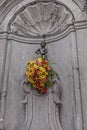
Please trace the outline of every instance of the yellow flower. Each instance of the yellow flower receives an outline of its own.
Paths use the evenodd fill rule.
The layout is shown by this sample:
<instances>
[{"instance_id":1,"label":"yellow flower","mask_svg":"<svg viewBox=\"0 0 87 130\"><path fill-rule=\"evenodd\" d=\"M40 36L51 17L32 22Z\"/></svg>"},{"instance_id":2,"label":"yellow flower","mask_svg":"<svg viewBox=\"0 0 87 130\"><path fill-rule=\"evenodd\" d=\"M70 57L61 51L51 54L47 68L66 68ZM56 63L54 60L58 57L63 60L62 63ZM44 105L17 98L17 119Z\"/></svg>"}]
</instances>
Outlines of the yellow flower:
<instances>
[{"instance_id":1,"label":"yellow flower","mask_svg":"<svg viewBox=\"0 0 87 130\"><path fill-rule=\"evenodd\" d=\"M41 75L40 78L41 79L45 79L47 77L45 75Z\"/></svg>"},{"instance_id":2,"label":"yellow flower","mask_svg":"<svg viewBox=\"0 0 87 130\"><path fill-rule=\"evenodd\" d=\"M35 60L31 60L27 62L27 65L31 65L35 63L37 61Z\"/></svg>"},{"instance_id":3,"label":"yellow flower","mask_svg":"<svg viewBox=\"0 0 87 130\"><path fill-rule=\"evenodd\" d=\"M30 78L26 79L31 83L33 84L35 82Z\"/></svg>"},{"instance_id":4,"label":"yellow flower","mask_svg":"<svg viewBox=\"0 0 87 130\"><path fill-rule=\"evenodd\" d=\"M33 68L34 68L38 69L38 65L34 64Z\"/></svg>"},{"instance_id":5,"label":"yellow flower","mask_svg":"<svg viewBox=\"0 0 87 130\"><path fill-rule=\"evenodd\" d=\"M44 87L44 83L42 82L40 83L41 87Z\"/></svg>"},{"instance_id":6,"label":"yellow flower","mask_svg":"<svg viewBox=\"0 0 87 130\"><path fill-rule=\"evenodd\" d=\"M44 75L48 75L48 72L44 72Z\"/></svg>"},{"instance_id":7,"label":"yellow flower","mask_svg":"<svg viewBox=\"0 0 87 130\"><path fill-rule=\"evenodd\" d=\"M42 58L38 58L37 60L38 62L42 62L44 60Z\"/></svg>"},{"instance_id":8,"label":"yellow flower","mask_svg":"<svg viewBox=\"0 0 87 130\"><path fill-rule=\"evenodd\" d=\"M39 69L40 71L45 72L46 70L44 67L40 66Z\"/></svg>"}]
</instances>

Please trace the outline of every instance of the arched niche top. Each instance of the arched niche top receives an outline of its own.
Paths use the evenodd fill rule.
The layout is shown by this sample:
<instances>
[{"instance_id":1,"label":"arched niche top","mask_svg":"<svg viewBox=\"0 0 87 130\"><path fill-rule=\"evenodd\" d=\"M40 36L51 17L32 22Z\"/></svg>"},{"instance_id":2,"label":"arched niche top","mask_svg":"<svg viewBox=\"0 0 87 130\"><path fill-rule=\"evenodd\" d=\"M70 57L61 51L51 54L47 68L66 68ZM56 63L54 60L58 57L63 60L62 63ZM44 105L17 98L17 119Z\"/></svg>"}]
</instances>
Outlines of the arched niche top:
<instances>
[{"instance_id":1,"label":"arched niche top","mask_svg":"<svg viewBox=\"0 0 87 130\"><path fill-rule=\"evenodd\" d=\"M7 28L6 28L10 19L11 19L11 16L12 18L14 14L15 16L15 14L18 10L24 6L25 6L31 2L35 0L0 0L0 24L3 24L3 28L2 26L0 27L3 31L7 31ZM73 13L76 21L79 20L81 12L81 11L77 4L73 3L75 2L71 0L57 0L55 1L59 1L65 4L65 6L66 4L69 9L70 7L70 9ZM36 0L38 1L40 0Z\"/></svg>"},{"instance_id":2,"label":"arched niche top","mask_svg":"<svg viewBox=\"0 0 87 130\"><path fill-rule=\"evenodd\" d=\"M16 16L12 18L10 22L9 21L8 31L14 34L28 38L30 37L34 38L36 37L40 37L44 35L46 35L46 37L52 37L60 34L66 30L73 22L74 21L74 17L70 10L64 5L61 3L56 1L50 0L40 0L32 2L20 11Z\"/></svg>"}]
</instances>

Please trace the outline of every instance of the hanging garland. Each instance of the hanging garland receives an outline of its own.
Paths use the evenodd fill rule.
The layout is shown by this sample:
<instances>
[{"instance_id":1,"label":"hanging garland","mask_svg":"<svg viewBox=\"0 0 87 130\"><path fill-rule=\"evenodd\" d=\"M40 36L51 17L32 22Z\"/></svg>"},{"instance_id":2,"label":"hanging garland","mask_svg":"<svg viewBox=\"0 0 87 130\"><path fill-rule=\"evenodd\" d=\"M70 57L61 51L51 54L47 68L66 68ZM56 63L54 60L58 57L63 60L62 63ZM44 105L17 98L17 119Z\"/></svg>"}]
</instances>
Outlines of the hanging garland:
<instances>
[{"instance_id":1,"label":"hanging garland","mask_svg":"<svg viewBox=\"0 0 87 130\"><path fill-rule=\"evenodd\" d=\"M35 59L27 62L26 68L26 72L25 73L27 82L31 84L31 88L32 87L38 91L39 93L43 94L47 92L49 87L52 87L54 83L53 81L53 77L55 74L56 73L51 66L51 64L48 60L46 55L48 51L47 52L46 43L44 39L41 43L41 48L39 48L36 52L37 55L38 53L38 57Z\"/></svg>"},{"instance_id":2,"label":"hanging garland","mask_svg":"<svg viewBox=\"0 0 87 130\"><path fill-rule=\"evenodd\" d=\"M49 87L52 87L53 85L54 84L52 79L55 73L55 72L52 67L51 67L49 62L48 60L43 58L44 57L38 57L37 59L29 61L28 62L26 66L26 71L25 75L26 73L26 78L29 83L30 83L32 87L36 89L39 93L46 93Z\"/></svg>"}]
</instances>

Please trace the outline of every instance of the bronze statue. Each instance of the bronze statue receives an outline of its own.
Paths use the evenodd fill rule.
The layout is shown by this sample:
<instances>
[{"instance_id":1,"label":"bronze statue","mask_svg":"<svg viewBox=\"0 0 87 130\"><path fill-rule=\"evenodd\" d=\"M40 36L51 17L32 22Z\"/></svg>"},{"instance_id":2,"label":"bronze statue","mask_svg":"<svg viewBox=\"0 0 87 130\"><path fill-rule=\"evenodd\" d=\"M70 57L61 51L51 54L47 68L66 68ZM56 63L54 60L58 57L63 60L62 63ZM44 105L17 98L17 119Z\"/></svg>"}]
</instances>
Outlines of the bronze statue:
<instances>
[{"instance_id":1,"label":"bronze statue","mask_svg":"<svg viewBox=\"0 0 87 130\"><path fill-rule=\"evenodd\" d=\"M48 51L46 47L46 43L45 40L43 40L40 45L42 47L38 49L37 49L36 53L37 55L41 55L43 58L47 58L47 53Z\"/></svg>"}]
</instances>

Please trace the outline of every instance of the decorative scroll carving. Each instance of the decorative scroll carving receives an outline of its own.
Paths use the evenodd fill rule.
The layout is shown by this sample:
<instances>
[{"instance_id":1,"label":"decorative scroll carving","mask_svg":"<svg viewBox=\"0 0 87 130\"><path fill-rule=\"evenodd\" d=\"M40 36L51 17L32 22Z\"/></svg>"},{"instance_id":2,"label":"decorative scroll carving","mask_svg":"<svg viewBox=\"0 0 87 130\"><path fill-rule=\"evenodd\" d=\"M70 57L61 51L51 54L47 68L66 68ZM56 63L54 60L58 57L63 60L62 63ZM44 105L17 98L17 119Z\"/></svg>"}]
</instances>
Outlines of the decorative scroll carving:
<instances>
[{"instance_id":1,"label":"decorative scroll carving","mask_svg":"<svg viewBox=\"0 0 87 130\"><path fill-rule=\"evenodd\" d=\"M72 23L72 15L68 9L67 9L62 5L56 2L51 1L47 0L47 1L43 2L45 1L40 2L42 1L35 2L27 7L21 12L18 14L10 25L10 27L9 27L11 32L16 33L20 35L27 36L25 37L34 36L37 37L35 36L49 35L47 36L51 35L60 33L65 29L67 28L70 23Z\"/></svg>"},{"instance_id":2,"label":"decorative scroll carving","mask_svg":"<svg viewBox=\"0 0 87 130\"><path fill-rule=\"evenodd\" d=\"M52 129L50 130L62 130L62 129L59 118L59 104L61 103L60 99L61 91L61 85L60 80L57 74L54 78L54 81L55 83L53 88L50 88L48 92L44 94L38 94L37 91L33 90L28 86L31 84L28 84L24 83L24 86L25 98L22 103L24 104L26 113L25 120L23 127L22 126L21 130L44 130L44 129L48 130Z\"/></svg>"}]
</instances>

